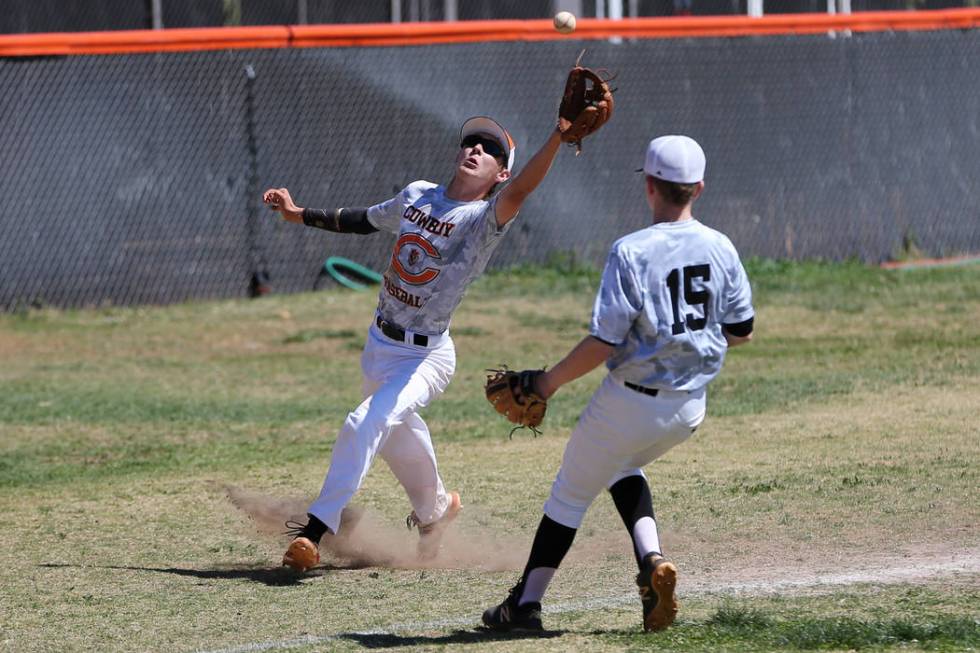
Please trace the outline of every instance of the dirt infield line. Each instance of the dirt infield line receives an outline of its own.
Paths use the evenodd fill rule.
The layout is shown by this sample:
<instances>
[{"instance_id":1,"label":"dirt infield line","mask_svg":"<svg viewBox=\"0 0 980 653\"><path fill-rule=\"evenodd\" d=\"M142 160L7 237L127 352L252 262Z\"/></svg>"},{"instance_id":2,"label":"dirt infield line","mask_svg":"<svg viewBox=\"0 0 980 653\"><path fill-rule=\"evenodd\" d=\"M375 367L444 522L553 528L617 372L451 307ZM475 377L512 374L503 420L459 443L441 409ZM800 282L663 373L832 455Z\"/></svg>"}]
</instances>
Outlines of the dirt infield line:
<instances>
[{"instance_id":1,"label":"dirt infield line","mask_svg":"<svg viewBox=\"0 0 980 653\"><path fill-rule=\"evenodd\" d=\"M710 579L685 580L683 596L792 594L866 583L887 585L905 582L919 583L952 576L980 574L980 550L969 550L944 559L926 560L911 558L908 563L882 567L869 567L830 574L822 574L807 570L803 572L763 570L767 575L778 577L757 581L718 582ZM383 635L409 631L426 631L467 626L473 627L479 624L478 614L461 617L423 622L410 622L391 624L385 628L330 635L309 635L295 638L245 644L220 649L200 650L196 653L252 653L262 651L283 650L338 640L350 635ZM628 606L638 601L634 593L605 597L597 597L545 606L543 611L548 614L558 614L598 608Z\"/></svg>"}]
</instances>

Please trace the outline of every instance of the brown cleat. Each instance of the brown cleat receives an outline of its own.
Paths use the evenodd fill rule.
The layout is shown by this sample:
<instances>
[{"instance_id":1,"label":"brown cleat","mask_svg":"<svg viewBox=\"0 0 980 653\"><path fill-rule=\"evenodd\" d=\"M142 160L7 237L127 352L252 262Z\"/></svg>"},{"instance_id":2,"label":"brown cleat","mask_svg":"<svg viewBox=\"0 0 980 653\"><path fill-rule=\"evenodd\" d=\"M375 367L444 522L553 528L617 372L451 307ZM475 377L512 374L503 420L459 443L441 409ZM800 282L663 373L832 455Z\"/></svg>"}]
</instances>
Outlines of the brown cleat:
<instances>
[{"instance_id":1,"label":"brown cleat","mask_svg":"<svg viewBox=\"0 0 980 653\"><path fill-rule=\"evenodd\" d=\"M424 560L431 560L437 556L441 546L443 535L449 525L458 515L462 508L461 500L458 492L449 492L450 503L444 514L437 521L425 525L421 524L414 510L405 521L409 528L417 527L420 535L418 550L419 557Z\"/></svg>"},{"instance_id":2,"label":"brown cleat","mask_svg":"<svg viewBox=\"0 0 980 653\"><path fill-rule=\"evenodd\" d=\"M297 537L290 544L283 557L282 564L291 568L296 571L301 573L319 564L320 558L317 545L311 540L305 537Z\"/></svg>"},{"instance_id":3,"label":"brown cleat","mask_svg":"<svg viewBox=\"0 0 980 653\"><path fill-rule=\"evenodd\" d=\"M674 596L677 574L676 566L659 554L651 554L644 559L642 568L636 579L643 607L644 623L644 631L657 631L665 629L673 623L678 610L678 604Z\"/></svg>"}]
</instances>

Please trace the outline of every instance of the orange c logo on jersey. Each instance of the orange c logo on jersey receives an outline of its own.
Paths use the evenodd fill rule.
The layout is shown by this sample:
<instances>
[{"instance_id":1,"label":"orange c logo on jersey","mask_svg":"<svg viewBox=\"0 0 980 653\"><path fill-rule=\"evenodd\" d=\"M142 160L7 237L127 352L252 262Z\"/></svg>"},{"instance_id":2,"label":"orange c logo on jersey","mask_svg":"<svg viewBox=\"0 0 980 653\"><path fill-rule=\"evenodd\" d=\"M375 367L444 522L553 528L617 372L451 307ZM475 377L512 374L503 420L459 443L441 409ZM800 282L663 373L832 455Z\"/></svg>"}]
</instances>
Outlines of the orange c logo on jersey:
<instances>
[{"instance_id":1,"label":"orange c logo on jersey","mask_svg":"<svg viewBox=\"0 0 980 653\"><path fill-rule=\"evenodd\" d=\"M442 259L439 251L427 240L418 233L410 233L401 236L396 243L391 260L392 267L401 279L412 285L422 285L434 279L440 274L440 270L429 267L423 269L417 273L413 273L405 269L401 263L399 257L403 248L414 245L420 249L431 258ZM409 265L414 264L419 258L418 249L412 249L409 253Z\"/></svg>"}]
</instances>

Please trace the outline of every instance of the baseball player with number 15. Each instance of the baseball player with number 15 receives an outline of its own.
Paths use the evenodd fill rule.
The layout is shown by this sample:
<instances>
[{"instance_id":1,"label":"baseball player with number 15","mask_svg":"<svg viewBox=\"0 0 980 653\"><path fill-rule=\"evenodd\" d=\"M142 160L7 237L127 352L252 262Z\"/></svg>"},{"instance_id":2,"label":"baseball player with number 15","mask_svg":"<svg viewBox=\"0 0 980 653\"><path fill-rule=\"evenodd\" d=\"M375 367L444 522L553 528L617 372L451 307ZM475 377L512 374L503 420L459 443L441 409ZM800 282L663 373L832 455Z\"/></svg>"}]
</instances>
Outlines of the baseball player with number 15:
<instances>
[{"instance_id":1,"label":"baseball player with number 15","mask_svg":"<svg viewBox=\"0 0 980 653\"><path fill-rule=\"evenodd\" d=\"M678 607L674 595L677 569L663 556L649 487L642 468L691 436L705 417L707 384L720 372L727 348L750 341L754 317L749 282L734 246L726 236L692 218L692 203L704 189L705 156L700 146L687 136L664 136L649 142L643 169L645 193L652 216L652 225L617 240L609 254L593 309L590 332L557 366L534 377L535 392L546 400L560 387L605 362L609 371L572 432L522 576L505 601L483 613L483 622L493 630L542 630L540 602L549 583L568 550L589 506L604 488L608 489L633 541L645 630L660 630L672 624Z\"/></svg>"}]
</instances>

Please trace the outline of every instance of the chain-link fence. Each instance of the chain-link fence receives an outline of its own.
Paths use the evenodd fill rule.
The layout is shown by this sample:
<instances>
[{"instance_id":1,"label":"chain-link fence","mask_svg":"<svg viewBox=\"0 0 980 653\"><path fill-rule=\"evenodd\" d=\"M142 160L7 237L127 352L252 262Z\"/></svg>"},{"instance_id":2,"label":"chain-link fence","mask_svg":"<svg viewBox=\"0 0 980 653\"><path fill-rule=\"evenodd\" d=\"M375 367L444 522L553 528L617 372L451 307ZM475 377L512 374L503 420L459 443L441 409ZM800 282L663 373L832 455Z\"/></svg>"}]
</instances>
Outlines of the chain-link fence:
<instances>
[{"instance_id":1,"label":"chain-link fence","mask_svg":"<svg viewBox=\"0 0 980 653\"><path fill-rule=\"evenodd\" d=\"M550 18L558 9L568 9L581 16L606 17L613 15L613 5L618 6L617 13L624 17L747 14L749 0L359 0L355 2L338 2L334 0L87 0L83 2L66 2L62 0L4 0L0 20L0 33L20 33L256 25L435 21L449 20ZM936 9L980 5L980 0L849 0L851 11ZM828 12L828 0L765 0L762 5L766 13Z\"/></svg>"},{"instance_id":2,"label":"chain-link fence","mask_svg":"<svg viewBox=\"0 0 980 653\"><path fill-rule=\"evenodd\" d=\"M265 186L288 186L302 206L369 206L418 178L448 182L462 119L479 114L493 115L514 132L519 169L549 133L567 67L584 43L569 40L365 48L298 49L0 59L0 197L0 308L36 302L65 306L172 302L189 298L244 296L255 273L266 270L277 293L311 289L327 255L345 256L378 270L384 269L393 240L388 235L346 236L284 223L258 204ZM980 77L980 30L858 34L850 38L824 36L588 42L588 62L618 71L617 115L577 156L565 149L490 263L494 266L542 260L551 252L573 252L579 259L599 263L612 240L649 221L638 174L647 140L662 133L689 133L703 144L708 156L707 190L696 206L699 219L726 232L745 256L887 260L909 239L932 256L980 251Z\"/></svg>"}]
</instances>

